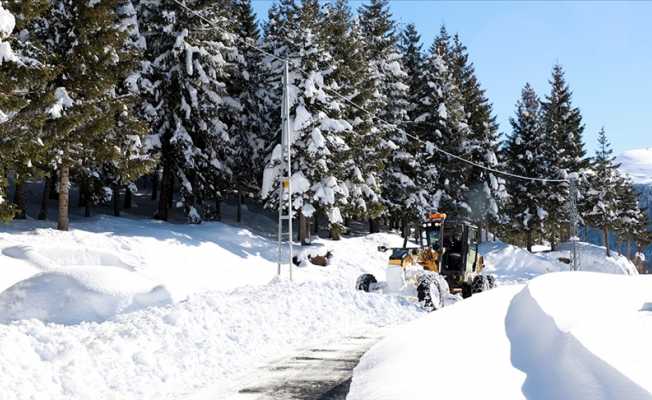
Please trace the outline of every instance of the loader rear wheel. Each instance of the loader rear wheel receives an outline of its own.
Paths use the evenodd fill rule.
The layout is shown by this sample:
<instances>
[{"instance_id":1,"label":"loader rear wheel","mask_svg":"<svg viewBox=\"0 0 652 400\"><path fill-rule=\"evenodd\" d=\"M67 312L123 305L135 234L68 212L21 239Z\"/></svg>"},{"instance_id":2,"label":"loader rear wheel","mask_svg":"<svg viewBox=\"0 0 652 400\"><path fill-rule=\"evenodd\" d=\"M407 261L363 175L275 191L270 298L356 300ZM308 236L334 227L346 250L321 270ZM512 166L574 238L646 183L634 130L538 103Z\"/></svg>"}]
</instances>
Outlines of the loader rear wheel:
<instances>
[{"instance_id":1,"label":"loader rear wheel","mask_svg":"<svg viewBox=\"0 0 652 400\"><path fill-rule=\"evenodd\" d=\"M372 284L376 284L377 282L376 278L371 274L363 274L358 277L356 284L356 288L357 290L361 290L366 292L370 292L370 288Z\"/></svg>"},{"instance_id":2,"label":"loader rear wheel","mask_svg":"<svg viewBox=\"0 0 652 400\"><path fill-rule=\"evenodd\" d=\"M471 297L473 293L472 286L472 285L466 282L465 282L461 284L462 290L462 296L463 298L467 298Z\"/></svg>"},{"instance_id":3,"label":"loader rear wheel","mask_svg":"<svg viewBox=\"0 0 652 400\"><path fill-rule=\"evenodd\" d=\"M487 275L488 282L489 284L489 288L492 289L496 287L496 285L495 276L491 275Z\"/></svg>"},{"instance_id":4,"label":"loader rear wheel","mask_svg":"<svg viewBox=\"0 0 652 400\"><path fill-rule=\"evenodd\" d=\"M495 287L495 277L490 275L478 275L473 278L472 285L472 293L479 293L491 289Z\"/></svg>"}]
</instances>

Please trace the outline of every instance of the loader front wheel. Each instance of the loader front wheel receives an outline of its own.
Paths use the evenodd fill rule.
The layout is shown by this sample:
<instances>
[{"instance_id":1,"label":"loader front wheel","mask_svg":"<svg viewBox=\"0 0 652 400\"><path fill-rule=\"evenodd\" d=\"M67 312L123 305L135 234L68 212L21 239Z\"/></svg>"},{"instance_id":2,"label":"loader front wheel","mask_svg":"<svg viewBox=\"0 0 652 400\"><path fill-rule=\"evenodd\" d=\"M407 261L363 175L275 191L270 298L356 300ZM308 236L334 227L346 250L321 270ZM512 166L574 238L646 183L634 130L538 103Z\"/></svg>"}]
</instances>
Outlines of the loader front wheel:
<instances>
[{"instance_id":1,"label":"loader front wheel","mask_svg":"<svg viewBox=\"0 0 652 400\"><path fill-rule=\"evenodd\" d=\"M426 310L433 311L443 307L442 291L443 291L439 280L434 277L429 276L425 276L418 280L417 291L417 296L419 303L421 303Z\"/></svg>"},{"instance_id":2,"label":"loader front wheel","mask_svg":"<svg viewBox=\"0 0 652 400\"><path fill-rule=\"evenodd\" d=\"M366 292L370 292L372 284L376 284L377 282L376 278L371 274L363 274L358 277L356 284L356 288L357 290L361 290Z\"/></svg>"}]
</instances>

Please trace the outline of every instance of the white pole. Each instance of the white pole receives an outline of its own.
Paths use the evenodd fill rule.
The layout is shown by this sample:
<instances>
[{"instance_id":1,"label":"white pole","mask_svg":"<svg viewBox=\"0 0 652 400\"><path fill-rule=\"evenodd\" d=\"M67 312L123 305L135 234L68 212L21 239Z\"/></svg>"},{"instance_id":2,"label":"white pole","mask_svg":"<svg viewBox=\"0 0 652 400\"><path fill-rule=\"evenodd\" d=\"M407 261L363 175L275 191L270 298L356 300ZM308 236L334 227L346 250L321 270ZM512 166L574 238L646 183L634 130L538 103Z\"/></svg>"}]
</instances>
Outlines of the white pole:
<instances>
[{"instance_id":1,"label":"white pole","mask_svg":"<svg viewBox=\"0 0 652 400\"><path fill-rule=\"evenodd\" d=\"M287 181L288 215L288 228L289 236L288 240L289 250L288 260L289 268L289 275L290 281L292 281L293 263L293 248L292 244L293 236L293 210L292 206L291 169L291 138L290 115L289 92L289 70L288 61L284 60L284 94L283 98L284 104L283 128L285 140L284 148L287 156Z\"/></svg>"},{"instance_id":2,"label":"white pole","mask_svg":"<svg viewBox=\"0 0 652 400\"><path fill-rule=\"evenodd\" d=\"M577 204L578 196L577 179L574 175L569 180L570 221L570 230L572 245L572 269L576 272L579 268L578 252L577 241L579 240L577 227L579 218Z\"/></svg>"},{"instance_id":3,"label":"white pole","mask_svg":"<svg viewBox=\"0 0 652 400\"><path fill-rule=\"evenodd\" d=\"M281 275L282 255L283 227L284 220L288 222L288 243L289 249L288 253L289 279L292 280L293 264L293 249L292 245L293 233L293 217L291 189L291 133L289 113L290 109L289 100L289 73L288 62L284 61L283 85L282 112L282 136L281 140L282 156L282 162L284 166L285 175L281 179L281 183L279 189L279 200L278 241L278 256L277 275ZM284 206L287 206L287 214L284 213Z\"/></svg>"}]
</instances>

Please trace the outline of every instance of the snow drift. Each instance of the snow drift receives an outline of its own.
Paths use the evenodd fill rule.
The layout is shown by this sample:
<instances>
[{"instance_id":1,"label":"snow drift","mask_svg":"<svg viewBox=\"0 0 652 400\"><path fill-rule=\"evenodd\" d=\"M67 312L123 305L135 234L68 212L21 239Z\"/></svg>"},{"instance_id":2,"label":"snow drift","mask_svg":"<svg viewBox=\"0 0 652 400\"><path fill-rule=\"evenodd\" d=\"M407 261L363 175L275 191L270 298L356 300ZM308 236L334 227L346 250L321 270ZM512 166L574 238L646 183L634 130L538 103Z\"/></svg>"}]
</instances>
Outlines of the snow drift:
<instances>
[{"instance_id":1,"label":"snow drift","mask_svg":"<svg viewBox=\"0 0 652 400\"><path fill-rule=\"evenodd\" d=\"M521 248L500 242L486 242L480 245L480 253L484 256L486 267L486 272L495 275L501 284L512 283L522 283L543 274L570 270L570 265L559 260L571 258L571 243L565 243L561 244L558 251L531 253ZM634 264L625 257L614 253L611 257L605 257L605 248L582 242L578 242L578 259L579 269L583 271L630 275L637 275L638 273Z\"/></svg>"},{"instance_id":2,"label":"snow drift","mask_svg":"<svg viewBox=\"0 0 652 400\"><path fill-rule=\"evenodd\" d=\"M17 320L34 318L41 321L68 325L91 321L101 322L120 314L134 311L151 306L161 306L173 302L169 292L162 286L158 286L138 275L116 267L87 267L89 266L54 272L44 272L17 283L0 294L0 323L6 323Z\"/></svg>"},{"instance_id":3,"label":"snow drift","mask_svg":"<svg viewBox=\"0 0 652 400\"><path fill-rule=\"evenodd\" d=\"M652 278L645 276L627 276L587 272L563 272L546 274L534 279L527 284L502 287L476 296L401 327L374 347L362 359L355 371L348 400L373 399L379 400L425 398L435 393L442 398L475 399L479 398L604 400L611 399L651 399L652 383L648 376L652 363L652 349L648 344L652 329Z\"/></svg>"}]
</instances>

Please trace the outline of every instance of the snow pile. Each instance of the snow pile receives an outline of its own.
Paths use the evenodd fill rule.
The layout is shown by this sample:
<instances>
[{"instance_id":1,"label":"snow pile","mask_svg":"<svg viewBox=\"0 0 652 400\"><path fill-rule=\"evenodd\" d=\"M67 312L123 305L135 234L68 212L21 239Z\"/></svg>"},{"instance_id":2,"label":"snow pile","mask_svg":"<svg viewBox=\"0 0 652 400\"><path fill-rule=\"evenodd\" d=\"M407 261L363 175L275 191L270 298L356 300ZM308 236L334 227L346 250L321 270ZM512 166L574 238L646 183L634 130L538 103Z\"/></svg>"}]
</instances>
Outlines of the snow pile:
<instances>
[{"instance_id":1,"label":"snow pile","mask_svg":"<svg viewBox=\"0 0 652 400\"><path fill-rule=\"evenodd\" d=\"M648 344L652 329L652 279L646 276L623 276L586 272L563 272L547 274L534 279L526 285L505 286L481 294L400 327L366 354L355 369L348 400L374 399L378 400L428 398L434 393L443 398L472 399L480 398L605 400L610 399L651 399L652 384L647 374L652 366L652 348Z\"/></svg>"},{"instance_id":2,"label":"snow pile","mask_svg":"<svg viewBox=\"0 0 652 400\"><path fill-rule=\"evenodd\" d=\"M638 271L633 263L623 255L618 255L617 252L612 250L611 257L606 257L606 249L604 247L582 242L578 242L578 262L579 270L586 271L631 275L637 275ZM571 247L571 243L564 243L559 246L559 251L541 254L547 258L553 260L559 259L559 257L570 257Z\"/></svg>"},{"instance_id":3,"label":"snow pile","mask_svg":"<svg viewBox=\"0 0 652 400\"><path fill-rule=\"evenodd\" d=\"M498 282L502 284L524 282L532 278L545 273L569 270L568 266L559 262L555 259L542 256L543 253L539 253L533 254L524 249L501 242L485 242L480 245L479 252L484 258L486 273L495 275Z\"/></svg>"},{"instance_id":4,"label":"snow pile","mask_svg":"<svg viewBox=\"0 0 652 400\"><path fill-rule=\"evenodd\" d=\"M158 286L137 274L113 267L77 267L55 272L44 272L17 283L0 294L0 323L7 323L17 320L34 318L42 321L68 325L88 321L102 322L118 314L130 312L151 306L159 306L171 303L171 296L163 286Z\"/></svg>"},{"instance_id":5,"label":"snow pile","mask_svg":"<svg viewBox=\"0 0 652 400\"><path fill-rule=\"evenodd\" d=\"M501 242L486 242L480 245L480 252L484 257L486 273L495 275L500 284L522 283L542 274L570 270L571 266L567 263L571 257L571 243L564 243L560 245L558 251L545 251L530 253L524 249ZM579 269L583 271L601 272L615 274L634 275L638 274L635 265L624 256L620 256L615 253L609 259L605 255L605 248L587 243L578 242L578 259Z\"/></svg>"},{"instance_id":6,"label":"snow pile","mask_svg":"<svg viewBox=\"0 0 652 400\"><path fill-rule=\"evenodd\" d=\"M644 148L642 149L637 149L626 151L617 158L617 162L621 164L620 169L631 177L635 184L652 184L652 148Z\"/></svg>"}]
</instances>

